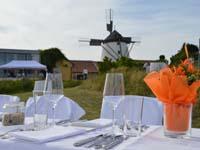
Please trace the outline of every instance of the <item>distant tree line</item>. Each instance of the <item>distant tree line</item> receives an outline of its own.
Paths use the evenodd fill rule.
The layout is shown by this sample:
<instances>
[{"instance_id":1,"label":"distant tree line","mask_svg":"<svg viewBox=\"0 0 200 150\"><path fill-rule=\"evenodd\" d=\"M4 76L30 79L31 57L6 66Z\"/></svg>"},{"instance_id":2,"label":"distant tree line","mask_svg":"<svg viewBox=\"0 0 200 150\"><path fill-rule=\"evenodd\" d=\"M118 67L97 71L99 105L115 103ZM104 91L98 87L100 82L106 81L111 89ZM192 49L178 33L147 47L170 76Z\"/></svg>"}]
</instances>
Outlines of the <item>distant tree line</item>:
<instances>
[{"instance_id":1,"label":"distant tree line","mask_svg":"<svg viewBox=\"0 0 200 150\"><path fill-rule=\"evenodd\" d=\"M122 57L119 59L115 61L113 61L107 57L105 57L102 63L101 61L99 64L99 70L102 74L103 73L107 72L113 68L124 67L133 68L141 70L143 67L144 63L139 61L137 61L127 57Z\"/></svg>"}]
</instances>

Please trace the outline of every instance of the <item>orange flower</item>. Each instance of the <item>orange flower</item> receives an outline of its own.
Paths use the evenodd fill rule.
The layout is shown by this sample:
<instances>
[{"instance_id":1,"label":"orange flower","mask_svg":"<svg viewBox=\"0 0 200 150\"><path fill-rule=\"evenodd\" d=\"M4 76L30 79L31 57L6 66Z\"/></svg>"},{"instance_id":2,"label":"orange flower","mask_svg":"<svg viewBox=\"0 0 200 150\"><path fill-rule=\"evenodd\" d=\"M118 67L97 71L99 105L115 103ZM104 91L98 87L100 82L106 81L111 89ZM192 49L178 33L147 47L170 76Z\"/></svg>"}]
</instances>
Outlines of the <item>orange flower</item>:
<instances>
[{"instance_id":1,"label":"orange flower","mask_svg":"<svg viewBox=\"0 0 200 150\"><path fill-rule=\"evenodd\" d=\"M192 60L187 59L185 61L184 59L184 63L183 61L181 65L184 65L182 66L186 67L187 71L191 73L194 73L195 71L195 69L191 61Z\"/></svg>"},{"instance_id":2,"label":"orange flower","mask_svg":"<svg viewBox=\"0 0 200 150\"><path fill-rule=\"evenodd\" d=\"M144 80L146 84L147 84L158 99L164 103L188 104L194 103L196 102L197 94L197 90L200 86L200 82L199 78L196 77L197 73L193 65L190 60L187 59L180 64L177 68L169 68L169 67L162 69L158 72L152 72L145 77Z\"/></svg>"},{"instance_id":3,"label":"orange flower","mask_svg":"<svg viewBox=\"0 0 200 150\"><path fill-rule=\"evenodd\" d=\"M176 67L178 68L174 68L174 71L176 75L185 75L185 72L183 67L181 66Z\"/></svg>"}]
</instances>

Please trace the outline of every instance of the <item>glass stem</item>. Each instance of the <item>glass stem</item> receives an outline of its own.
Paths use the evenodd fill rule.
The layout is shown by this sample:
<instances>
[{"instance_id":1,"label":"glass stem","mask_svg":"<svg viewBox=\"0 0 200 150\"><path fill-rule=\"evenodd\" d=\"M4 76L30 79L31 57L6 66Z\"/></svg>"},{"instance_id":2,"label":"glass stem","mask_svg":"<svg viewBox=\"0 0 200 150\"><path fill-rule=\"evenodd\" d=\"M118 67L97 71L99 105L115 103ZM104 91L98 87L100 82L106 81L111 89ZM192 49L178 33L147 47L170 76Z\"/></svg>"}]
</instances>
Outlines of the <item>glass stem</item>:
<instances>
[{"instance_id":1,"label":"glass stem","mask_svg":"<svg viewBox=\"0 0 200 150\"><path fill-rule=\"evenodd\" d=\"M54 127L56 123L55 122L55 107L53 105L53 125Z\"/></svg>"},{"instance_id":2,"label":"glass stem","mask_svg":"<svg viewBox=\"0 0 200 150\"><path fill-rule=\"evenodd\" d=\"M37 106L36 95L37 94L33 93L34 104L34 108L33 121L34 127L36 127L36 126L35 116L37 112L37 108L36 104Z\"/></svg>"},{"instance_id":3,"label":"glass stem","mask_svg":"<svg viewBox=\"0 0 200 150\"><path fill-rule=\"evenodd\" d=\"M112 112L112 128L114 134L115 126L115 107L114 105Z\"/></svg>"}]
</instances>

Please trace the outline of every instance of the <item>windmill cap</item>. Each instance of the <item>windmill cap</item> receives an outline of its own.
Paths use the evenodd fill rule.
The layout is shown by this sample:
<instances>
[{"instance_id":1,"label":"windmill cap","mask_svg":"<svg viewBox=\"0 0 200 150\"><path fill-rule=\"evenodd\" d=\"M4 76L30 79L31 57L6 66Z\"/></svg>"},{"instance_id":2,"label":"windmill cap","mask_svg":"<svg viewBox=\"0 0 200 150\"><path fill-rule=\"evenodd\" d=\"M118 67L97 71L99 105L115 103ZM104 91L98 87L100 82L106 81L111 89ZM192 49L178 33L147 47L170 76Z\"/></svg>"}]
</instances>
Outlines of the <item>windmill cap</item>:
<instances>
[{"instance_id":1,"label":"windmill cap","mask_svg":"<svg viewBox=\"0 0 200 150\"><path fill-rule=\"evenodd\" d=\"M105 38L103 43L116 42L124 42L128 44L131 43L131 37L123 37L120 33L115 30L111 32L110 35Z\"/></svg>"}]
</instances>

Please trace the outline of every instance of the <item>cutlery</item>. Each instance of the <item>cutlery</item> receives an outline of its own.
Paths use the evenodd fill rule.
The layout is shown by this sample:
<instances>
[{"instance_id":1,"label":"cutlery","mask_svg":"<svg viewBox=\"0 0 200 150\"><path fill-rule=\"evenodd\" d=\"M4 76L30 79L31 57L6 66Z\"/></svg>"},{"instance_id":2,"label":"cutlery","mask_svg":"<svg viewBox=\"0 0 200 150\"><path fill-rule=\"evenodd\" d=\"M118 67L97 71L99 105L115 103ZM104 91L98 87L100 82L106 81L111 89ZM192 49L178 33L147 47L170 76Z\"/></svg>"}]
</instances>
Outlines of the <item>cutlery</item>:
<instances>
[{"instance_id":1,"label":"cutlery","mask_svg":"<svg viewBox=\"0 0 200 150\"><path fill-rule=\"evenodd\" d=\"M70 119L64 119L66 120L61 120L57 122L56 121L56 125L62 125L71 121Z\"/></svg>"},{"instance_id":2,"label":"cutlery","mask_svg":"<svg viewBox=\"0 0 200 150\"><path fill-rule=\"evenodd\" d=\"M115 137L115 139L110 143L106 145L102 145L104 146L102 147L104 150L108 150L112 148L113 148L121 143L125 140L123 136L117 136L119 137ZM127 139L127 138L126 137L126 139Z\"/></svg>"},{"instance_id":3,"label":"cutlery","mask_svg":"<svg viewBox=\"0 0 200 150\"><path fill-rule=\"evenodd\" d=\"M101 135L98 135L94 137L92 137L78 141L79 142L74 143L74 146L77 147L84 145L93 141L103 136L103 134L99 134Z\"/></svg>"},{"instance_id":4,"label":"cutlery","mask_svg":"<svg viewBox=\"0 0 200 150\"><path fill-rule=\"evenodd\" d=\"M110 143L114 141L113 140L116 138L112 136L109 137L107 137L103 142L96 144L94 148L97 149L101 149Z\"/></svg>"},{"instance_id":5,"label":"cutlery","mask_svg":"<svg viewBox=\"0 0 200 150\"><path fill-rule=\"evenodd\" d=\"M85 148L90 148L97 145L98 144L100 144L105 141L105 139L111 136L112 135L104 135L91 142L86 145Z\"/></svg>"}]
</instances>

